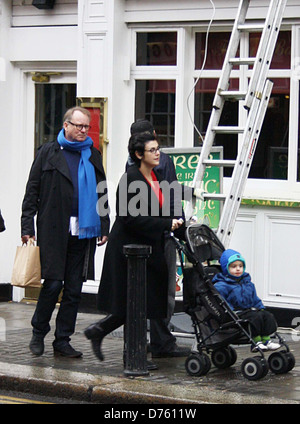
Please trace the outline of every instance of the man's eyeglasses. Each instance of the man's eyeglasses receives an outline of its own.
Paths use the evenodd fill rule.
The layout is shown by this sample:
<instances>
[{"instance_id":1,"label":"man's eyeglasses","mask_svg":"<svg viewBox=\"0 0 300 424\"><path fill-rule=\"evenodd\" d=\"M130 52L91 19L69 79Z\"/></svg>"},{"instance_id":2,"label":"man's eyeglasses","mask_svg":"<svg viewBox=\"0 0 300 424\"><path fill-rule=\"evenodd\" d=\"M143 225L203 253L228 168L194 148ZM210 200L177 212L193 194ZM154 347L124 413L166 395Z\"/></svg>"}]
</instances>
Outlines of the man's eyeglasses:
<instances>
[{"instance_id":1,"label":"man's eyeglasses","mask_svg":"<svg viewBox=\"0 0 300 424\"><path fill-rule=\"evenodd\" d=\"M160 146L156 147L158 148L152 148L147 150L146 148L145 151L150 152L152 154L154 154L160 151Z\"/></svg>"},{"instance_id":2,"label":"man's eyeglasses","mask_svg":"<svg viewBox=\"0 0 300 424\"><path fill-rule=\"evenodd\" d=\"M66 121L70 124L76 127L77 130L82 131L83 128L87 131L91 129L91 126L89 125L75 124L70 121Z\"/></svg>"}]
</instances>

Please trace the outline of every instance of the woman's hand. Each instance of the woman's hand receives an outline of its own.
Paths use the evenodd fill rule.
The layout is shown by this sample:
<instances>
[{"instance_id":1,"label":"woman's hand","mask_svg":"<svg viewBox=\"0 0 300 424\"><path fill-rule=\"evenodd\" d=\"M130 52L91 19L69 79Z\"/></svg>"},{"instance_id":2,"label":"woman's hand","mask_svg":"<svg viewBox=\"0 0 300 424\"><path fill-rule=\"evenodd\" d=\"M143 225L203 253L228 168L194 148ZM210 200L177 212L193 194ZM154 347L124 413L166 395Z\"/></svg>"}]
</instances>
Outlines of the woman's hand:
<instances>
[{"instance_id":1,"label":"woman's hand","mask_svg":"<svg viewBox=\"0 0 300 424\"><path fill-rule=\"evenodd\" d=\"M101 236L103 237L98 237L97 240L97 246L101 246L105 244L108 240L108 237L106 236Z\"/></svg>"},{"instance_id":2,"label":"woman's hand","mask_svg":"<svg viewBox=\"0 0 300 424\"><path fill-rule=\"evenodd\" d=\"M183 219L181 218L179 219L174 219L172 220L172 224L171 231L175 231L176 230L182 225L183 221Z\"/></svg>"}]
</instances>

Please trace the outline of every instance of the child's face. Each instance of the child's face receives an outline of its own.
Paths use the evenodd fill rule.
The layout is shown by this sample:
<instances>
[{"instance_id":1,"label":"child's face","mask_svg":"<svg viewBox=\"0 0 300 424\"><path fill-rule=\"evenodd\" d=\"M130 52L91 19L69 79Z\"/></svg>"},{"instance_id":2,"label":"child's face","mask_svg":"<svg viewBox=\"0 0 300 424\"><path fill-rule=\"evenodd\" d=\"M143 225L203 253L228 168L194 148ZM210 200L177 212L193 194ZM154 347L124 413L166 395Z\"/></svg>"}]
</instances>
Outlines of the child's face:
<instances>
[{"instance_id":1,"label":"child's face","mask_svg":"<svg viewBox=\"0 0 300 424\"><path fill-rule=\"evenodd\" d=\"M243 262L238 260L233 262L228 266L228 270L230 274L236 277L240 277L243 274L244 270L244 266Z\"/></svg>"}]
</instances>

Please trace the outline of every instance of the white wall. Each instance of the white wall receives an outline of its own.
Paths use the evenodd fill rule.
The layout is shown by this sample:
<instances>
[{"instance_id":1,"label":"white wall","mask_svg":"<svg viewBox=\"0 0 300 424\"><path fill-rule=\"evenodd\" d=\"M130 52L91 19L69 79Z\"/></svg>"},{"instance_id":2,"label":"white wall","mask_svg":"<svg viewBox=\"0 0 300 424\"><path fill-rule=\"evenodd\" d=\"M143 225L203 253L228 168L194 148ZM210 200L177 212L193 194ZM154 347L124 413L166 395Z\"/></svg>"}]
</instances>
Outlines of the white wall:
<instances>
[{"instance_id":1,"label":"white wall","mask_svg":"<svg viewBox=\"0 0 300 424\"><path fill-rule=\"evenodd\" d=\"M7 228L5 232L1 233L0 254L1 261L0 272L0 281L10 281L10 273L15 247L15 242L12 238L13 231L11 229L18 225L19 219L18 208L19 190L17 184L18 163L14 163L15 153L14 126L16 122L18 110L14 112L13 108L14 102L13 98L16 93L12 90L15 73L13 67L9 61L9 51L8 36L11 12L10 1L2 2L0 10L0 46L1 68L0 91L1 106L0 123L2 129L0 140L0 155L1 159L0 176L0 205ZM16 169L14 176L12 171Z\"/></svg>"},{"instance_id":2,"label":"white wall","mask_svg":"<svg viewBox=\"0 0 300 424\"><path fill-rule=\"evenodd\" d=\"M212 3L208 0L187 0L181 1L175 0L171 1L167 0L125 0L125 18L126 22L134 23L139 22L173 22L184 21L197 24L211 18L212 10ZM240 0L213 0L216 9L215 20L217 21L234 20ZM261 19L265 18L270 0L251 0L248 18ZM299 4L298 0L288 0L284 16L286 18L293 19L299 15Z\"/></svg>"},{"instance_id":3,"label":"white wall","mask_svg":"<svg viewBox=\"0 0 300 424\"><path fill-rule=\"evenodd\" d=\"M251 274L253 282L256 284L258 294L264 301L266 305L271 306L294 308L299 308L300 304L299 273L299 250L298 246L300 237L300 213L299 208L271 207L256 207L242 206L240 210L230 244L230 247L240 252L246 260L247 271Z\"/></svg>"},{"instance_id":4,"label":"white wall","mask_svg":"<svg viewBox=\"0 0 300 424\"><path fill-rule=\"evenodd\" d=\"M12 20L11 22L13 27L42 26L52 26L55 21L55 25L77 25L77 0L56 0L54 9L38 9L32 5L32 0L10 0L13 6L12 13Z\"/></svg>"}]
</instances>

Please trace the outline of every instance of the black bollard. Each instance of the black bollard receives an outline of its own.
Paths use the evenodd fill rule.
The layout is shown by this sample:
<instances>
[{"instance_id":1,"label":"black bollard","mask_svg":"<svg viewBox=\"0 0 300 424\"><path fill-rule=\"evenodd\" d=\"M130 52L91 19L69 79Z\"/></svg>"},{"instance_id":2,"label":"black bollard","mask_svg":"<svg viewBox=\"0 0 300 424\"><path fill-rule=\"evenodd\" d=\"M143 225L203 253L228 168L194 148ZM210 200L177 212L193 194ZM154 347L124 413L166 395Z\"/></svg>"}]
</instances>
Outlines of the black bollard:
<instances>
[{"instance_id":1,"label":"black bollard","mask_svg":"<svg viewBox=\"0 0 300 424\"><path fill-rule=\"evenodd\" d=\"M123 246L123 252L127 258L127 310L125 332L125 365L124 374L127 376L135 376L148 375L147 362L147 330L146 307L146 270L147 260L151 253L151 246L141 245L132 245Z\"/></svg>"}]
</instances>

